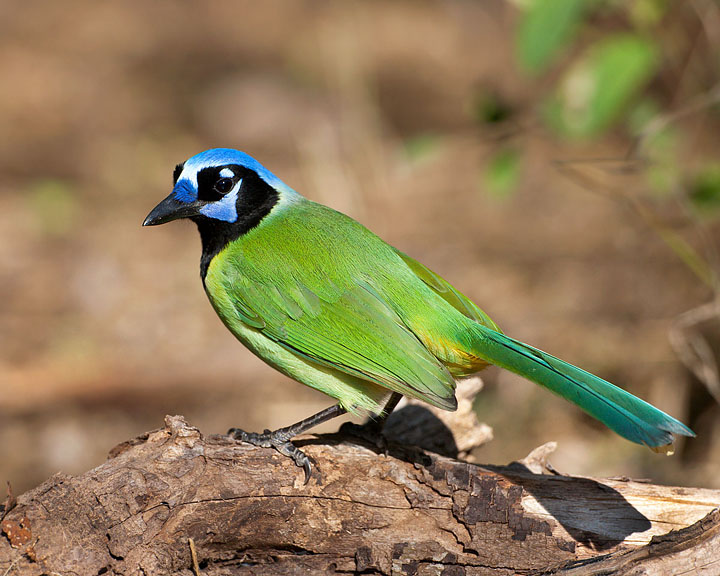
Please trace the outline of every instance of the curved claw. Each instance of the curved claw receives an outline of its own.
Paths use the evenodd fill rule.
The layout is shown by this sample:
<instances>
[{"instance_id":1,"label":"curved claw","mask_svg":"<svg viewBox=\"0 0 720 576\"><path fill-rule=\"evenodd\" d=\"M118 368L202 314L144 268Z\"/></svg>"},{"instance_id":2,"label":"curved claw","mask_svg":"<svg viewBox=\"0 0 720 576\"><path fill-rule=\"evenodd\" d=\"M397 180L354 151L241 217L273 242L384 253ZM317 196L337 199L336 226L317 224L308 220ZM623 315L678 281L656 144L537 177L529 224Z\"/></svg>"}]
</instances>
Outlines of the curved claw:
<instances>
[{"instance_id":1,"label":"curved claw","mask_svg":"<svg viewBox=\"0 0 720 576\"><path fill-rule=\"evenodd\" d=\"M304 463L303 462L303 467L305 474L304 485L307 485L311 477L312 469L311 461L308 457Z\"/></svg>"}]
</instances>

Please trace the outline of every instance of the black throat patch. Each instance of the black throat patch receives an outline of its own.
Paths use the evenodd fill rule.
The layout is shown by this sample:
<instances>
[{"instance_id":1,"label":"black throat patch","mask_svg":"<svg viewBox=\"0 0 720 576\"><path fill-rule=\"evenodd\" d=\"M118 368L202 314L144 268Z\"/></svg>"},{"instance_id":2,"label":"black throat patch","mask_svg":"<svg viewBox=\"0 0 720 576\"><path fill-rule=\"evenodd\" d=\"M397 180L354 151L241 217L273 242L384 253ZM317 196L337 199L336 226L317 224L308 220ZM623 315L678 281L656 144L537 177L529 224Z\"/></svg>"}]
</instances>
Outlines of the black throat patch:
<instances>
[{"instance_id":1,"label":"black throat patch","mask_svg":"<svg viewBox=\"0 0 720 576\"><path fill-rule=\"evenodd\" d=\"M213 258L231 242L237 239L259 224L264 217L268 215L279 200L279 192L264 181L253 171L241 166L234 165L227 167L232 169L234 173L241 176L242 182L236 203L238 217L235 222L230 223L202 216L198 216L191 218L197 225L202 240L201 277L204 283L209 265Z\"/></svg>"}]
</instances>

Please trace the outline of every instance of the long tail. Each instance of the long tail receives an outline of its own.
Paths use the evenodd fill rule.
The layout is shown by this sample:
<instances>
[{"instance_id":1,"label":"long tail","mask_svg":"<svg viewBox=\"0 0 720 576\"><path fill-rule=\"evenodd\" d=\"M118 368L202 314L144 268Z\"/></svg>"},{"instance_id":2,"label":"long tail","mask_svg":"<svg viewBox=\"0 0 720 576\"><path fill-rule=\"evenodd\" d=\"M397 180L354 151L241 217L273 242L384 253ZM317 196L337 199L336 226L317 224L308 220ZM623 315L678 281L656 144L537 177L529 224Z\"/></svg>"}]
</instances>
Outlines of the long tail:
<instances>
[{"instance_id":1,"label":"long tail","mask_svg":"<svg viewBox=\"0 0 720 576\"><path fill-rule=\"evenodd\" d=\"M592 374L548 354L477 323L478 333L474 353L486 361L518 374L546 388L573 403L617 433L630 441L646 445L656 451L672 452L673 434L695 436L694 432L677 420L624 390Z\"/></svg>"}]
</instances>

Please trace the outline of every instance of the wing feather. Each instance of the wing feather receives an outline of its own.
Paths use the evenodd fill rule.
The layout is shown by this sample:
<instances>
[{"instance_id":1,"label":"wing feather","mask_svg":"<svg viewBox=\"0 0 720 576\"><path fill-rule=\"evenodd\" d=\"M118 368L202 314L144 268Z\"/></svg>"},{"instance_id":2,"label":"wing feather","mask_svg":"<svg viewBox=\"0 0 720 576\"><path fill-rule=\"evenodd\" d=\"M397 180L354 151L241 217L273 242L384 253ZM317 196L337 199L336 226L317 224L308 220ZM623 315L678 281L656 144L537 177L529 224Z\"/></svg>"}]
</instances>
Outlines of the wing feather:
<instances>
[{"instance_id":1,"label":"wing feather","mask_svg":"<svg viewBox=\"0 0 720 576\"><path fill-rule=\"evenodd\" d=\"M376 383L396 392L421 399L431 404L447 409L454 409L456 405L454 394L455 382L445 366L429 352L376 291L363 282L348 287L327 292L321 297L300 282L281 291L277 285L260 284L238 276L225 288L232 291L232 300L241 321L260 330L268 337L290 350L323 365Z\"/></svg>"}]
</instances>

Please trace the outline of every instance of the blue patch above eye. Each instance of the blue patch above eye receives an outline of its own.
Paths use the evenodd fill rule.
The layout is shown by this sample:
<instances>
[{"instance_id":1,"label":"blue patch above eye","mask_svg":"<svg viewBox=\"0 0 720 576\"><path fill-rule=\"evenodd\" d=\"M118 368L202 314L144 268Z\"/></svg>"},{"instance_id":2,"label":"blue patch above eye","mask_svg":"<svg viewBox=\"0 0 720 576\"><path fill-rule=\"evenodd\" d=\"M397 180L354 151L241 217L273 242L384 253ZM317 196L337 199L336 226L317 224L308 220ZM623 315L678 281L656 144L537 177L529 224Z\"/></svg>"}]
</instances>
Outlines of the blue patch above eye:
<instances>
[{"instance_id":1,"label":"blue patch above eye","mask_svg":"<svg viewBox=\"0 0 720 576\"><path fill-rule=\"evenodd\" d=\"M173 190L177 200L184 203L189 203L195 201L197 198L197 191L191 182L184 178L178 181Z\"/></svg>"},{"instance_id":2,"label":"blue patch above eye","mask_svg":"<svg viewBox=\"0 0 720 576\"><path fill-rule=\"evenodd\" d=\"M187 174L197 173L199 170L212 166L221 166L233 164L237 164L256 172L261 179L274 188L278 190L290 190L284 183L256 160L243 152L231 149L218 148L204 151L192 157L186 161L183 171Z\"/></svg>"},{"instance_id":3,"label":"blue patch above eye","mask_svg":"<svg viewBox=\"0 0 720 576\"><path fill-rule=\"evenodd\" d=\"M236 202L237 204L238 194L242 180L239 180L235 185L234 189L220 200L207 204L198 211L206 217L231 223L237 222L238 216Z\"/></svg>"}]
</instances>

